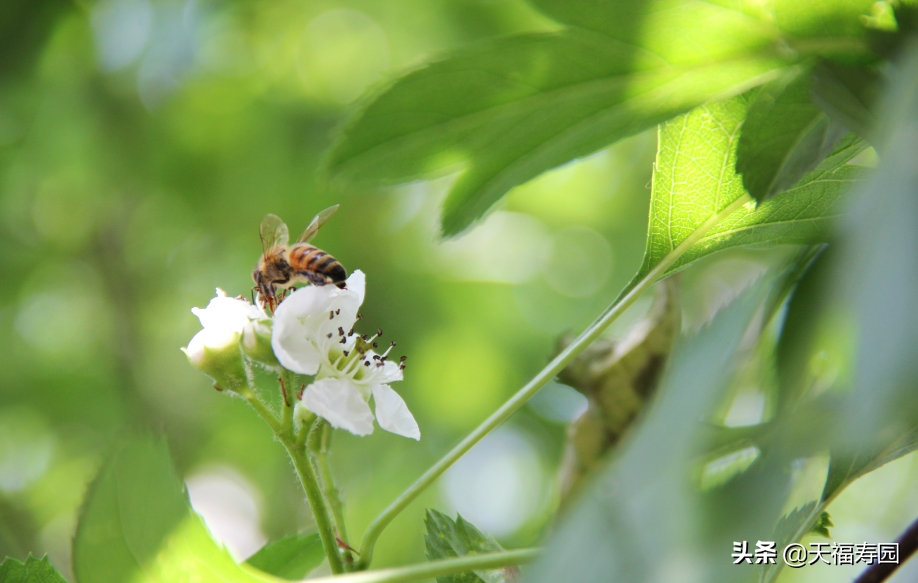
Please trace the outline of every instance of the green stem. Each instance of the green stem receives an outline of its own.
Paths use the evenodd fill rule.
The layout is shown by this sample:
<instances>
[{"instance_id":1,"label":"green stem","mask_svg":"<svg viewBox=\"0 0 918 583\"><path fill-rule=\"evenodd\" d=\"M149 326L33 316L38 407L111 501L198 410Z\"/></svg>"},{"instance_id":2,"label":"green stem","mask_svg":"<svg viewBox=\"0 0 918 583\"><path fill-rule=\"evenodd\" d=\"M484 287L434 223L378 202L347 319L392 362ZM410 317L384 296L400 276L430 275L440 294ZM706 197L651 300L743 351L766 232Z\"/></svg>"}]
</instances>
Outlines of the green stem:
<instances>
[{"instance_id":1,"label":"green stem","mask_svg":"<svg viewBox=\"0 0 918 583\"><path fill-rule=\"evenodd\" d=\"M254 392L250 387L243 387L237 393L244 398L271 428L277 434L281 428L281 423L276 416L258 396Z\"/></svg>"},{"instance_id":2,"label":"green stem","mask_svg":"<svg viewBox=\"0 0 918 583\"><path fill-rule=\"evenodd\" d=\"M371 523L366 532L360 549L361 555L360 568L364 569L369 566L376 540L389 523L422 492L485 436L501 424L528 401L534 394L553 378L591 343L675 263L677 259L695 244L718 222L752 200L748 194L744 194L721 211L708 219L654 267L626 293L619 298L585 331L511 398L411 485Z\"/></svg>"},{"instance_id":3,"label":"green stem","mask_svg":"<svg viewBox=\"0 0 918 583\"><path fill-rule=\"evenodd\" d=\"M406 583L472 571L498 569L533 562L539 555L540 549L520 549L488 554L466 556L461 558L438 560L412 566L376 570L349 574L338 577L310 579L310 583Z\"/></svg>"},{"instance_id":4,"label":"green stem","mask_svg":"<svg viewBox=\"0 0 918 583\"><path fill-rule=\"evenodd\" d=\"M315 454L320 477L326 500L331 510L338 536L343 543L348 544L347 532L343 514L343 505L340 498L340 492L335 486L328 457L332 428L327 421L321 420L319 447Z\"/></svg>"},{"instance_id":5,"label":"green stem","mask_svg":"<svg viewBox=\"0 0 918 583\"><path fill-rule=\"evenodd\" d=\"M345 571L341 559L333 526L329 517L328 509L320 491L316 474L307 452L303 449L297 449L288 441L282 440L294 464L298 476L306 494L308 502L313 512L317 529L322 540L324 550L329 562L330 567L333 574L340 574Z\"/></svg>"}]
</instances>

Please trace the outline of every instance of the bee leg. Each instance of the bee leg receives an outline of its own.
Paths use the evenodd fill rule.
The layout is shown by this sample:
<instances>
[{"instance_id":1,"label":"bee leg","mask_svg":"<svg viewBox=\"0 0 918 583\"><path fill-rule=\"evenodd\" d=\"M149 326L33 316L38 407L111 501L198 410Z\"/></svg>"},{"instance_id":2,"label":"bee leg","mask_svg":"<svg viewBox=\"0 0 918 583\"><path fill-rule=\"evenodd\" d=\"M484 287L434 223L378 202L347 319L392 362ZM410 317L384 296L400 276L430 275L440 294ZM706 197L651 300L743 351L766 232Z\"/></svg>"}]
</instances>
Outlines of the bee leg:
<instances>
[{"instance_id":1,"label":"bee leg","mask_svg":"<svg viewBox=\"0 0 918 583\"><path fill-rule=\"evenodd\" d=\"M318 286L322 286L326 284L326 280L324 276L316 273L303 271L298 273L302 274L311 284Z\"/></svg>"}]
</instances>

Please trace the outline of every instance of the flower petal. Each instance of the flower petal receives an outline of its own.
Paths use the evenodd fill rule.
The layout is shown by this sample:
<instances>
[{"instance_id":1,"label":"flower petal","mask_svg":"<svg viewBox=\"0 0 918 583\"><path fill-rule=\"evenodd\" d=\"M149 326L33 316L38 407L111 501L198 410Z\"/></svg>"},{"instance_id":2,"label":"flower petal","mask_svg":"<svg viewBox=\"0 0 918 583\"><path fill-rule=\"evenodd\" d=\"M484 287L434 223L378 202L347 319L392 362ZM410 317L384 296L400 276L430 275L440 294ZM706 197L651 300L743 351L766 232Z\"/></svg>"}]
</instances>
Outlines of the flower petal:
<instances>
[{"instance_id":1,"label":"flower petal","mask_svg":"<svg viewBox=\"0 0 918 583\"><path fill-rule=\"evenodd\" d=\"M356 435L367 435L373 433L373 416L368 405L357 388L352 383L345 379L326 378L315 382L305 389L302 399L303 405L319 416L327 420L333 427L345 429Z\"/></svg>"},{"instance_id":2,"label":"flower petal","mask_svg":"<svg viewBox=\"0 0 918 583\"><path fill-rule=\"evenodd\" d=\"M404 401L395 391L385 384L380 384L372 386L372 392L374 397L376 409L376 418L381 428L396 434L416 440L420 440L420 432L417 423L408 409Z\"/></svg>"},{"instance_id":3,"label":"flower petal","mask_svg":"<svg viewBox=\"0 0 918 583\"><path fill-rule=\"evenodd\" d=\"M297 320L290 318L279 318L275 317L271 339L271 345L275 355L282 366L296 373L308 375L314 375L318 371L321 361L321 356L316 347L308 338L306 328Z\"/></svg>"}]
</instances>

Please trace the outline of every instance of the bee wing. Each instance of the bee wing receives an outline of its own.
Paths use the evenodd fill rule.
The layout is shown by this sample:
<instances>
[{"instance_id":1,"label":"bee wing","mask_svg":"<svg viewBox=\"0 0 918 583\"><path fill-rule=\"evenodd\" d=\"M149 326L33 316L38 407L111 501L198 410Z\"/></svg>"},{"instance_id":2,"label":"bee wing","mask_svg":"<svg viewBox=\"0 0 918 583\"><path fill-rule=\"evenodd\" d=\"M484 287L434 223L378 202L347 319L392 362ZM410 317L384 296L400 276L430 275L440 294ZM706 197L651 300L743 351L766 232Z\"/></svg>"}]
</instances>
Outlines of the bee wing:
<instances>
[{"instance_id":1,"label":"bee wing","mask_svg":"<svg viewBox=\"0 0 918 583\"><path fill-rule=\"evenodd\" d=\"M317 214L302 234L297 240L297 243L307 243L315 236L318 231L331 217L337 210L339 206L337 204L324 210Z\"/></svg>"},{"instance_id":2,"label":"bee wing","mask_svg":"<svg viewBox=\"0 0 918 583\"><path fill-rule=\"evenodd\" d=\"M286 245L289 239L288 229L285 223L278 217L272 214L268 214L263 219L260 226L260 235L264 252L272 248Z\"/></svg>"}]
</instances>

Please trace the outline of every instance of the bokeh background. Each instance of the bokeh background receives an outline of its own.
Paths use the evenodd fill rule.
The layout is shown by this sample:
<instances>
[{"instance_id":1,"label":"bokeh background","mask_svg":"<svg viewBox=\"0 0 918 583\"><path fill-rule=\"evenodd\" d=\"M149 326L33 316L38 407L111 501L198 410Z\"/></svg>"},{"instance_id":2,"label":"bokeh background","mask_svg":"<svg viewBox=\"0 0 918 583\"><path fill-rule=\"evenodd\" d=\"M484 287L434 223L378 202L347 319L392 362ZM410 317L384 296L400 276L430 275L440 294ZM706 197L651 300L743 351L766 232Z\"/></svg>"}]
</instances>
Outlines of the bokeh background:
<instances>
[{"instance_id":1,"label":"bokeh background","mask_svg":"<svg viewBox=\"0 0 918 583\"><path fill-rule=\"evenodd\" d=\"M268 211L280 215L296 233L320 210L338 202L342 207L314 241L348 267L367 273L366 332L380 327L409 358L406 379L396 386L417 418L423 435L419 443L379 431L364 439L336 432L332 462L345 495L350 536L357 540L370 520L420 474L545 364L560 333L581 330L614 298L638 267L642 255L655 133L640 135L518 187L476 230L449 242L438 241L437 210L452 177L367 191L330 192L317 178L321 157L353 101L368 88L445 50L497 35L557 28L520 0L412 0L372 1L5 0L0 7L0 411L0 555L47 554L68 577L70 545L84 491L111 443L132 431L165 433L196 508L237 558L243 559L267 541L310 527L311 518L285 454L262 421L241 402L216 392L179 351L200 327L189 308L206 305L218 285L232 295L249 293L251 271L259 255L258 224ZM377 545L376 564L386 566L424 560L423 507L461 514L508 546L535 544L550 527L557 500L555 477L566 423L585 406L574 390L553 384L475 449L394 522ZM918 508L915 456L908 456L854 485L832 508L839 540L892 540ZM785 251L737 251L705 261L686 273L685 329L696 329L727 299ZM754 388L737 394L734 424L758 422L763 402ZM785 573L785 581L844 581L852 571L816 567ZM609 333L621 335L648 305L641 301ZM799 471L824 476L816 460ZM269 392L274 381L258 379Z\"/></svg>"}]
</instances>

